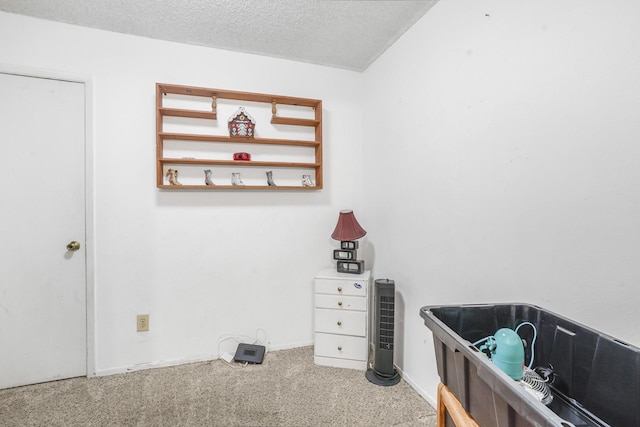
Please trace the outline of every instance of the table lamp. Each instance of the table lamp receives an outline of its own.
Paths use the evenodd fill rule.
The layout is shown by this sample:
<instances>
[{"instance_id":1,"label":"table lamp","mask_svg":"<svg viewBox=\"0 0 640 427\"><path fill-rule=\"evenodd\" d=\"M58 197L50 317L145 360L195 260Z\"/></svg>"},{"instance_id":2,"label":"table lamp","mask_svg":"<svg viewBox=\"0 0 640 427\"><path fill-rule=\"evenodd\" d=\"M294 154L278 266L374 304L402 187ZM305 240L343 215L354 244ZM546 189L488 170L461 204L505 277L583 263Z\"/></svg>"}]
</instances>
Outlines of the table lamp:
<instances>
[{"instance_id":1,"label":"table lamp","mask_svg":"<svg viewBox=\"0 0 640 427\"><path fill-rule=\"evenodd\" d=\"M333 259L337 261L337 271L343 273L362 274L364 271L364 260L357 260L357 255L358 243L356 240L366 235L366 231L362 228L356 219L352 210L342 210L339 215L339 219L334 231L330 237L341 242L340 249L333 252Z\"/></svg>"}]
</instances>

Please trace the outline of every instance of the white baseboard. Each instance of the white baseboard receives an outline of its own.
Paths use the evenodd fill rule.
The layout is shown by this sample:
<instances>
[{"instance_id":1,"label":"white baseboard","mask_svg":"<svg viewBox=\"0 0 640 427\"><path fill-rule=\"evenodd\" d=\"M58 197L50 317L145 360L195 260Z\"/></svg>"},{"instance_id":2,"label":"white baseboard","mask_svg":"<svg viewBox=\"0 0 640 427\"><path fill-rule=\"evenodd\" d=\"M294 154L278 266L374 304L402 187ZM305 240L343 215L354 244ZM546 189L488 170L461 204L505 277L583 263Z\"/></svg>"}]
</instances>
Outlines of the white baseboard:
<instances>
[{"instance_id":1,"label":"white baseboard","mask_svg":"<svg viewBox=\"0 0 640 427\"><path fill-rule=\"evenodd\" d=\"M112 368L100 370L96 370L93 374L89 374L88 377L95 377L112 375L138 371L148 369L167 367L190 363L207 362L219 359L219 355L215 354L208 354L184 358L160 361L149 362L130 366ZM310 346L314 344L312 340L284 344L268 347L269 352Z\"/></svg>"},{"instance_id":2,"label":"white baseboard","mask_svg":"<svg viewBox=\"0 0 640 427\"><path fill-rule=\"evenodd\" d=\"M268 350L271 351L276 351L290 349L310 346L314 345L314 340L309 340L311 341L304 341L284 344L278 345L269 345Z\"/></svg>"},{"instance_id":3,"label":"white baseboard","mask_svg":"<svg viewBox=\"0 0 640 427\"><path fill-rule=\"evenodd\" d=\"M119 367L100 370L96 370L92 376L104 376L149 369L174 366L178 365L191 363L206 362L214 360L219 357L216 355L200 355L186 358L149 362L123 367Z\"/></svg>"},{"instance_id":4,"label":"white baseboard","mask_svg":"<svg viewBox=\"0 0 640 427\"><path fill-rule=\"evenodd\" d=\"M396 365L396 368L404 380L424 399L432 406L437 409L437 400L423 389L414 381L400 369Z\"/></svg>"}]
</instances>

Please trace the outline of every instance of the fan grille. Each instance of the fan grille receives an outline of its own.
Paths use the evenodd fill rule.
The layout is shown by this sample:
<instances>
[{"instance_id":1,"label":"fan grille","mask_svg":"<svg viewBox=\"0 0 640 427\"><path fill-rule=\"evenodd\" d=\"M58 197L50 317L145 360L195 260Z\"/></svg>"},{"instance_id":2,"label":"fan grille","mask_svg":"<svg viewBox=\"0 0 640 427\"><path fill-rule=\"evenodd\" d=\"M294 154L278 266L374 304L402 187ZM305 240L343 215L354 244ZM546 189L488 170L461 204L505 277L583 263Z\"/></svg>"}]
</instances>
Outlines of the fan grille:
<instances>
[{"instance_id":1,"label":"fan grille","mask_svg":"<svg viewBox=\"0 0 640 427\"><path fill-rule=\"evenodd\" d=\"M394 296L381 296L380 298L379 315L379 345L380 349L389 350L393 350L394 338Z\"/></svg>"},{"instance_id":2,"label":"fan grille","mask_svg":"<svg viewBox=\"0 0 640 427\"><path fill-rule=\"evenodd\" d=\"M548 386L548 380L546 380L541 377L533 370L526 368L523 373L523 377L520 383L524 388L528 392L532 395L539 401L546 405L547 405L554 399Z\"/></svg>"}]
</instances>

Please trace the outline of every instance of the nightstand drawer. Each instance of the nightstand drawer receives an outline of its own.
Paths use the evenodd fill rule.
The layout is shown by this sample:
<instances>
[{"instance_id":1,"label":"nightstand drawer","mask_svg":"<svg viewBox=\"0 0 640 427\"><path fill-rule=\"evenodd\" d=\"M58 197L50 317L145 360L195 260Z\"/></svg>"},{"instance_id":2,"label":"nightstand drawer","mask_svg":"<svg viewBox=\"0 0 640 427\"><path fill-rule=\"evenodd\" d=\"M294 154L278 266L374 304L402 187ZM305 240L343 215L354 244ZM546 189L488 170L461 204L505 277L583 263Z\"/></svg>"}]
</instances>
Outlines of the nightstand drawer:
<instances>
[{"instance_id":1,"label":"nightstand drawer","mask_svg":"<svg viewBox=\"0 0 640 427\"><path fill-rule=\"evenodd\" d=\"M332 295L326 294L317 294L315 297L315 304L316 308L324 308L342 310L349 310L366 311L366 307L367 299L359 296Z\"/></svg>"},{"instance_id":2,"label":"nightstand drawer","mask_svg":"<svg viewBox=\"0 0 640 427\"><path fill-rule=\"evenodd\" d=\"M328 333L365 336L366 332L366 312L339 310L317 308L315 311L315 331Z\"/></svg>"},{"instance_id":3,"label":"nightstand drawer","mask_svg":"<svg viewBox=\"0 0 640 427\"><path fill-rule=\"evenodd\" d=\"M350 359L359 360L366 360L368 355L366 350L368 349L365 337L358 337L320 333L316 333L315 342L314 355L318 356Z\"/></svg>"},{"instance_id":4,"label":"nightstand drawer","mask_svg":"<svg viewBox=\"0 0 640 427\"><path fill-rule=\"evenodd\" d=\"M315 292L322 294L347 295L358 296L367 296L367 282L360 280L350 280L346 279L342 280L320 279L315 279Z\"/></svg>"}]
</instances>

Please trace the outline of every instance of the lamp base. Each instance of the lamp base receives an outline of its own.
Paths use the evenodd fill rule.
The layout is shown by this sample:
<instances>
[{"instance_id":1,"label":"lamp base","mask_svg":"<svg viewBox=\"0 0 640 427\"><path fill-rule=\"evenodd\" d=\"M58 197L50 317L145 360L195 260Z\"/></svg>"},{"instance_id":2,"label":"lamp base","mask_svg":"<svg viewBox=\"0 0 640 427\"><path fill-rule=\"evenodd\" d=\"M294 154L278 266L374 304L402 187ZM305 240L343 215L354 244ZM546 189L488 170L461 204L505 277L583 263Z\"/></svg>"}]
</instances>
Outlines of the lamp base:
<instances>
[{"instance_id":1,"label":"lamp base","mask_svg":"<svg viewBox=\"0 0 640 427\"><path fill-rule=\"evenodd\" d=\"M365 266L364 264L364 260L358 260L354 261L338 261L337 266L337 272L343 273L360 274L364 273Z\"/></svg>"},{"instance_id":2,"label":"lamp base","mask_svg":"<svg viewBox=\"0 0 640 427\"><path fill-rule=\"evenodd\" d=\"M341 249L346 250L354 250L358 249L359 243L358 245L358 241L341 241Z\"/></svg>"},{"instance_id":3,"label":"lamp base","mask_svg":"<svg viewBox=\"0 0 640 427\"><path fill-rule=\"evenodd\" d=\"M339 250L337 249L333 251L333 259L336 260L340 260L344 261L345 260L349 261L356 260L357 258L357 250Z\"/></svg>"}]
</instances>

